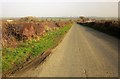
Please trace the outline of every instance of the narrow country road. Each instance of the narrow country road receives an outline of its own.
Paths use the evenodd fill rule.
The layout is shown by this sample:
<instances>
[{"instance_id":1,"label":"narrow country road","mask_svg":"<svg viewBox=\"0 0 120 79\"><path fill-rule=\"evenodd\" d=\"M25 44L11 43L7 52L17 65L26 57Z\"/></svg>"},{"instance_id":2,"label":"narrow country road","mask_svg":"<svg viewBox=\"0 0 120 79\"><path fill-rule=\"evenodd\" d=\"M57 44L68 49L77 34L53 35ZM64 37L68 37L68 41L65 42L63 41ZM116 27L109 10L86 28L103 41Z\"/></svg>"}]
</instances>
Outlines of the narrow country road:
<instances>
[{"instance_id":1,"label":"narrow country road","mask_svg":"<svg viewBox=\"0 0 120 79\"><path fill-rule=\"evenodd\" d=\"M62 42L53 50L49 57L46 58L45 62L38 66L30 69L21 73L17 72L14 76L31 77L117 77L118 75L118 41L116 38L112 37L100 32L94 30L90 28L86 27L76 24L75 23L66 35Z\"/></svg>"}]
</instances>

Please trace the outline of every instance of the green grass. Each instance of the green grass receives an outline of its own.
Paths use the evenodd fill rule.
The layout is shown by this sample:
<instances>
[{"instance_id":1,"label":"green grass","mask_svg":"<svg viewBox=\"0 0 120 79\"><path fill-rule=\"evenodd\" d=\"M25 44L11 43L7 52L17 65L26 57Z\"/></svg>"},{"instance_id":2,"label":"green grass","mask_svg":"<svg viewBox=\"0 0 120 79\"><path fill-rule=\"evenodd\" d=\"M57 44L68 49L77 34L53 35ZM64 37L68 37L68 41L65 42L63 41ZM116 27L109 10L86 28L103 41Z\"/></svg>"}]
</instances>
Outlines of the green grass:
<instances>
[{"instance_id":1,"label":"green grass","mask_svg":"<svg viewBox=\"0 0 120 79\"><path fill-rule=\"evenodd\" d=\"M34 58L39 55L43 53L45 51L50 48L52 48L57 45L58 42L61 37L63 37L64 34L70 29L71 25L71 24L69 25L65 25L67 26L62 27L57 30L47 32L44 36L40 38L41 39L37 41L34 39L30 40L23 43L18 47L14 49L15 48L3 48L2 51L3 55L2 53L3 57L2 55L2 68L3 72L4 72L14 67L14 65L18 65L26 61L26 60L30 55L33 59Z\"/></svg>"},{"instance_id":2,"label":"green grass","mask_svg":"<svg viewBox=\"0 0 120 79\"><path fill-rule=\"evenodd\" d=\"M2 72L2 52L0 48L0 75Z\"/></svg>"}]
</instances>

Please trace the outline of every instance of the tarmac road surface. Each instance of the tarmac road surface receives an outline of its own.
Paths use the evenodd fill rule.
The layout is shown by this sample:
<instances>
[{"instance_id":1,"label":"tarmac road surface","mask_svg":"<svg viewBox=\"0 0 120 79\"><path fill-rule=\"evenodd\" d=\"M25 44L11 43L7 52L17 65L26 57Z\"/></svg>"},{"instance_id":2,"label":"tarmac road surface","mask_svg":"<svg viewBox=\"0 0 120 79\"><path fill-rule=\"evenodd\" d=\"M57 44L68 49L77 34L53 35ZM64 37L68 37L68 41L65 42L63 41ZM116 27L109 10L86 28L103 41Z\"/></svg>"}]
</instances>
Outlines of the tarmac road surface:
<instances>
[{"instance_id":1,"label":"tarmac road surface","mask_svg":"<svg viewBox=\"0 0 120 79\"><path fill-rule=\"evenodd\" d=\"M82 26L78 24L74 24L68 32L61 43L54 49L53 49L51 54L46 59L43 63L36 67L30 69L21 73L21 72L16 73L14 76L29 77L118 77L118 39L97 31L87 27Z\"/></svg>"}]
</instances>

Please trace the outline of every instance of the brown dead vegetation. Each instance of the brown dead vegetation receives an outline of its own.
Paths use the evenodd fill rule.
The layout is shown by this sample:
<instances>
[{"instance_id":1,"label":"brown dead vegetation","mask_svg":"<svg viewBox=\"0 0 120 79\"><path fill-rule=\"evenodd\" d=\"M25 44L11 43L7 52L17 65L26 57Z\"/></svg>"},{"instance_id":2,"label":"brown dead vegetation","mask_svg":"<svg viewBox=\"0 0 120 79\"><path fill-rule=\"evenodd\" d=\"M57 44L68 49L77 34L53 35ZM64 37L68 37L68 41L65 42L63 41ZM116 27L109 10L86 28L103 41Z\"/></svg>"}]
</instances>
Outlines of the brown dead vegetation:
<instances>
[{"instance_id":1,"label":"brown dead vegetation","mask_svg":"<svg viewBox=\"0 0 120 79\"><path fill-rule=\"evenodd\" d=\"M56 29L60 29L58 28L61 27L65 26L65 25L70 23L70 21L51 21L53 20L49 21L45 20L39 21L39 19L34 17L24 17L26 18L21 18L16 20L16 19L11 22L6 22L8 21L3 20L2 25L2 46L9 47L15 47L20 44L20 43L24 41L29 40L32 38L39 39L39 37L45 34L46 32L51 31Z\"/></svg>"}]
</instances>

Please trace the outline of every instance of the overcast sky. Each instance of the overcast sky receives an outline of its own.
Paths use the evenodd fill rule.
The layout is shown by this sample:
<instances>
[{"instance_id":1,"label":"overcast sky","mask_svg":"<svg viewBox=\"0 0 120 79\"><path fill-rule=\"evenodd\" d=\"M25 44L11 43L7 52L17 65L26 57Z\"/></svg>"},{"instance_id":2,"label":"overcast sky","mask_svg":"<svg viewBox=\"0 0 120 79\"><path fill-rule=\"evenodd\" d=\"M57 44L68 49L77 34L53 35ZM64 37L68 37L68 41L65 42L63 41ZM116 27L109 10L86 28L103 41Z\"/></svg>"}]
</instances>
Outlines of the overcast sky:
<instances>
[{"instance_id":1,"label":"overcast sky","mask_svg":"<svg viewBox=\"0 0 120 79\"><path fill-rule=\"evenodd\" d=\"M85 1L81 0L52 0L46 1L48 0L22 0L18 1L14 0L3 0L1 4L2 5L1 10L3 18L4 17L16 17L31 16L48 17L62 17L79 16L83 15L86 16L90 16L107 17L117 17L118 15L118 3L117 1L119 0L83 0Z\"/></svg>"}]
</instances>

